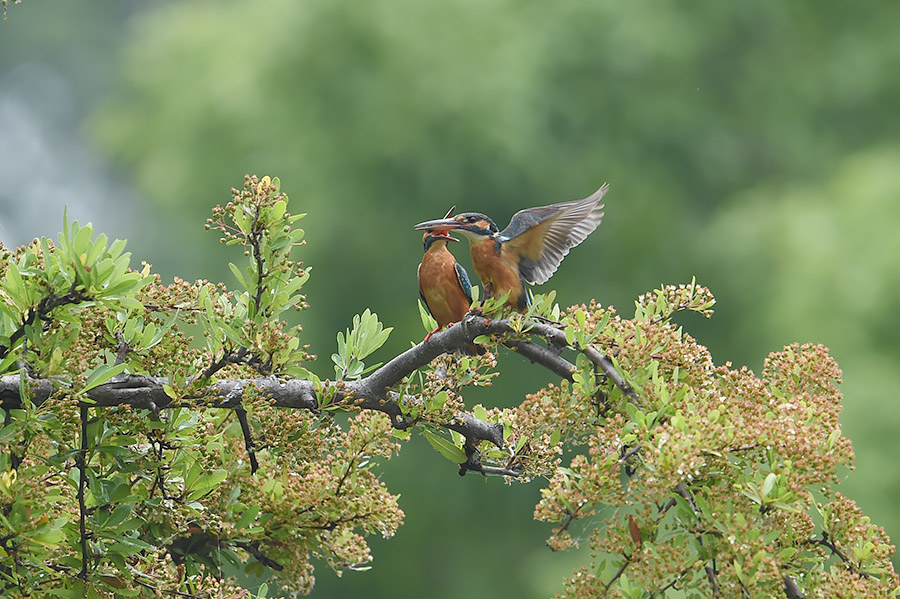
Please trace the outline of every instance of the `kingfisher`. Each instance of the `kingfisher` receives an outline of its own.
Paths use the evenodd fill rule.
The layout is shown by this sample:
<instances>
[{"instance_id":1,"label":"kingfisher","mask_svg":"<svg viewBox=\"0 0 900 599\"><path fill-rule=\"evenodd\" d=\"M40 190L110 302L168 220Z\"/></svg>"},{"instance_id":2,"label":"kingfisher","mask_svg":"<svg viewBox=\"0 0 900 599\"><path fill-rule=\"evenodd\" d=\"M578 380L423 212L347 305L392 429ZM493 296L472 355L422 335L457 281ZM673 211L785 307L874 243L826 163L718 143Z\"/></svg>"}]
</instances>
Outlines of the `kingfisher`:
<instances>
[{"instance_id":1,"label":"kingfisher","mask_svg":"<svg viewBox=\"0 0 900 599\"><path fill-rule=\"evenodd\" d=\"M429 231L441 231L449 235L449 230L455 230L468 239L474 268L488 297L499 298L508 293L506 305L521 312L527 310L530 300L525 283L532 285L544 283L553 275L568 252L583 241L600 223L604 214L601 200L610 187L606 182L587 198L520 210L512 218L506 228L500 231L492 219L482 213L468 212L416 224L415 229Z\"/></svg>"},{"instance_id":2,"label":"kingfisher","mask_svg":"<svg viewBox=\"0 0 900 599\"><path fill-rule=\"evenodd\" d=\"M421 297L431 314L437 322L438 327L426 336L425 341L429 340L432 335L450 324L462 320L470 308L472 301L470 280L466 271L455 259L447 247L448 241L458 242L459 240L451 236L448 228L434 228L427 230L423 237L424 247L424 255L417 272L418 284ZM447 217L452 213L452 208Z\"/></svg>"}]
</instances>

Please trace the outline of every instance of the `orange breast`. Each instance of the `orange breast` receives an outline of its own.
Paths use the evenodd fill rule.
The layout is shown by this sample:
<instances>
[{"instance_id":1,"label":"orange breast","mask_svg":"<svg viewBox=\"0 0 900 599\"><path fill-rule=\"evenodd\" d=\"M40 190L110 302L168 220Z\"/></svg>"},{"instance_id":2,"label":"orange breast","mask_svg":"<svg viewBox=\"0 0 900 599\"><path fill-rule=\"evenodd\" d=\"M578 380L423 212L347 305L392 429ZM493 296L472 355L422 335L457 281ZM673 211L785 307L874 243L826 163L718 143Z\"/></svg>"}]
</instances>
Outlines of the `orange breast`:
<instances>
[{"instance_id":1,"label":"orange breast","mask_svg":"<svg viewBox=\"0 0 900 599\"><path fill-rule=\"evenodd\" d=\"M511 252L497 251L496 243L490 239L472 244L471 251L473 266L481 281L487 295L491 297L499 297L509 292L507 305L518 310L520 299L525 291L518 272L518 256Z\"/></svg>"},{"instance_id":2,"label":"orange breast","mask_svg":"<svg viewBox=\"0 0 900 599\"><path fill-rule=\"evenodd\" d=\"M460 321L470 309L470 303L459 282L455 268L456 262L452 255L446 248L445 243L439 247L437 242L425 254L418 273L419 288L431 312L439 326L445 326L451 323Z\"/></svg>"}]
</instances>

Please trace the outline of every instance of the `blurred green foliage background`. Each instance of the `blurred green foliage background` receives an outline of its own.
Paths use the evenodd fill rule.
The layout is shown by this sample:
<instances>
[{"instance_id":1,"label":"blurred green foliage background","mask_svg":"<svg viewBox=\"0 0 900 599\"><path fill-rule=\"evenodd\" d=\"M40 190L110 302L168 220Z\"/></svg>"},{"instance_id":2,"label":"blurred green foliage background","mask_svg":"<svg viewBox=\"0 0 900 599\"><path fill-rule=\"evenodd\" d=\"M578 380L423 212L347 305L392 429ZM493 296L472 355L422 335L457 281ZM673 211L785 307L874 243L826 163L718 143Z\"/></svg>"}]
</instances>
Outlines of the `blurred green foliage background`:
<instances>
[{"instance_id":1,"label":"blurred green foliage background","mask_svg":"<svg viewBox=\"0 0 900 599\"><path fill-rule=\"evenodd\" d=\"M634 297L662 283L688 282L693 275L719 297L718 313L711 321L685 320L685 325L718 359L759 369L766 354L796 340L828 344L844 369L846 401L842 422L857 451L857 467L842 486L887 533L900 537L900 450L898 390L900 275L900 48L896 33L900 4L877 1L654 2L489 0L430 3L411 0L282 0L174 2L27 0L11 8L0 35L0 239L9 246L60 230L63 209L115 237L127 237L136 258L150 261L163 276L231 281L226 262L237 259L203 229L204 219L246 172L279 175L308 233L302 259L314 268L307 289L311 310L301 317L322 377L329 376L335 333L368 306L395 330L382 359L421 339L415 278L422 245L413 223L442 216L449 206L489 213L501 226L520 208L583 197L608 180L607 215L599 230L569 256L549 284L564 305L596 299L629 315ZM417 438L383 473L408 519L394 540L374 543L374 570L337 577L320 567L316 596L428 597L549 596L581 555L550 553L542 544L548 530L530 520L540 484L507 487L501 480L459 479L447 462ZM496 387L466 399L510 406L551 379L505 355Z\"/></svg>"}]
</instances>

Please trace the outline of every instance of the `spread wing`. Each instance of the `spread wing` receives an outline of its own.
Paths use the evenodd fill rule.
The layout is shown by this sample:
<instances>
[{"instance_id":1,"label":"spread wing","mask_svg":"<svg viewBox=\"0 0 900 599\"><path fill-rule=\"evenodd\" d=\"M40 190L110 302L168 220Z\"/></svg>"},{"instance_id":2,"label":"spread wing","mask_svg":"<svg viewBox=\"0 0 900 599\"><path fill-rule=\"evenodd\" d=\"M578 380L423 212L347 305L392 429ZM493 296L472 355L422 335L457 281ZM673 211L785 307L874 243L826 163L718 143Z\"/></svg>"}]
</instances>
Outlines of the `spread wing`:
<instances>
[{"instance_id":1,"label":"spread wing","mask_svg":"<svg viewBox=\"0 0 900 599\"><path fill-rule=\"evenodd\" d=\"M463 291L471 304L472 300L472 295L471 291L472 287L470 279L464 267L458 263L455 263L455 268L458 280Z\"/></svg>"},{"instance_id":2,"label":"spread wing","mask_svg":"<svg viewBox=\"0 0 900 599\"><path fill-rule=\"evenodd\" d=\"M571 248L581 243L599 225L604 214L603 205L600 201L608 189L608 183L604 185L587 198L521 210L513 216L509 224L499 235L504 247L519 255L519 270L523 279L532 284L539 284L549 280Z\"/></svg>"}]
</instances>

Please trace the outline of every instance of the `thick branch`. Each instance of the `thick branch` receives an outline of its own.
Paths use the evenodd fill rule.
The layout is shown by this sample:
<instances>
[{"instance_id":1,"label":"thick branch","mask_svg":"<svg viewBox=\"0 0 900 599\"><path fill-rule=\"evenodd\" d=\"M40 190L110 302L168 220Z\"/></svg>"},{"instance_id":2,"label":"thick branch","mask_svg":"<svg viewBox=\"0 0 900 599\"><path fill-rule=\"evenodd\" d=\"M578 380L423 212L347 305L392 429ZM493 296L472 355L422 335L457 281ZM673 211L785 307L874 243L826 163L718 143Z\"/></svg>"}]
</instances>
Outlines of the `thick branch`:
<instances>
[{"instance_id":1,"label":"thick branch","mask_svg":"<svg viewBox=\"0 0 900 599\"><path fill-rule=\"evenodd\" d=\"M516 333L507 319L491 319L470 313L463 321L398 355L366 377L359 380L330 384L334 392L333 402L352 400L361 408L379 411L388 415L396 428L405 428L413 424L404 420L398 396L389 392L392 387L442 354L465 346L481 335L511 336ZM311 381L297 380L280 380L272 376L253 379L231 379L219 381L207 387L199 395L185 398L213 400L210 406L231 409L239 408L246 391L251 388L261 396L273 399L274 406L319 411L319 398ZM165 393L166 378L129 374L123 374L89 391L87 395L98 406L128 405L157 412L168 407L174 400ZM532 322L525 334L542 336L551 347L544 347L522 339L506 339L506 346L563 378L571 380L574 366L558 354L552 347L566 347L565 332L544 323ZM462 434L469 442L488 441L499 447L503 446L502 425L483 421L461 411L447 427ZM591 347L574 349L582 352L628 395L635 394L606 356ZM19 375L0 376L0 406L19 407ZM39 406L56 390L53 381L46 379L29 379L27 387L31 401Z\"/></svg>"},{"instance_id":2,"label":"thick branch","mask_svg":"<svg viewBox=\"0 0 900 599\"><path fill-rule=\"evenodd\" d=\"M213 407L238 409L246 391L251 388L261 396L270 398L277 407L303 409L318 412L319 402L312 381L292 380L280 381L273 377L254 379L235 379L223 380L209 386L202 394L203 398L217 400L209 404ZM149 409L154 412L168 408L174 400L164 392L164 385L168 385L168 378L129 374L118 376L88 392L87 396L99 406L129 405L137 409ZM461 413L446 427L460 433L469 438L488 441L502 447L502 425L482 421L467 413ZM384 396L370 396L366 389L354 382L336 390L335 401L340 401L350 396L358 400L361 407L380 411L394 418L401 415L400 407L396 402ZM5 408L16 408L20 406L19 391L19 375L7 375L0 378L0 404ZM29 379L28 387L34 405L42 405L56 389L49 379Z\"/></svg>"},{"instance_id":3,"label":"thick branch","mask_svg":"<svg viewBox=\"0 0 900 599\"><path fill-rule=\"evenodd\" d=\"M786 575L783 577L785 596L786 594L787 599L805 599L805 595L804 595L796 582L792 577Z\"/></svg>"},{"instance_id":4,"label":"thick branch","mask_svg":"<svg viewBox=\"0 0 900 599\"><path fill-rule=\"evenodd\" d=\"M552 349L529 342L520 340L511 339L504 342L504 346L527 358L533 363L537 363L545 367L555 374L566 380L572 381L575 367L572 363L565 359Z\"/></svg>"}]
</instances>

